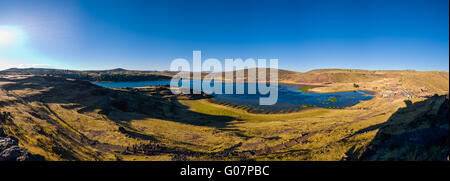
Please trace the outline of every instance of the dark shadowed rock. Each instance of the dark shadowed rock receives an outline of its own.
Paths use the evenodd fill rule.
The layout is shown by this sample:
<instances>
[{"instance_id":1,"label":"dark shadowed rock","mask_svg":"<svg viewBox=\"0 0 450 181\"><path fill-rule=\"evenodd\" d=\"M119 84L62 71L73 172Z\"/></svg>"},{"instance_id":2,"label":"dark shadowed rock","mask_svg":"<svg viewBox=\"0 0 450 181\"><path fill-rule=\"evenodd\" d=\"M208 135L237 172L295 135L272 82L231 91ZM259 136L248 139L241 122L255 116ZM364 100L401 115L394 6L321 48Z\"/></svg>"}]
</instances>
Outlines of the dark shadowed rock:
<instances>
[{"instance_id":1,"label":"dark shadowed rock","mask_svg":"<svg viewBox=\"0 0 450 181\"><path fill-rule=\"evenodd\" d=\"M44 161L44 157L43 157L39 155L33 155L28 152L27 149L19 147L18 145L18 141L16 138L9 136L5 134L2 126L0 124L0 161Z\"/></svg>"},{"instance_id":2,"label":"dark shadowed rock","mask_svg":"<svg viewBox=\"0 0 450 181\"><path fill-rule=\"evenodd\" d=\"M119 127L118 131L121 133L125 133L128 132L124 129L126 128L120 127Z\"/></svg>"},{"instance_id":3,"label":"dark shadowed rock","mask_svg":"<svg viewBox=\"0 0 450 181\"><path fill-rule=\"evenodd\" d=\"M0 124L0 137L3 137L8 136L4 133L3 128Z\"/></svg>"}]
</instances>

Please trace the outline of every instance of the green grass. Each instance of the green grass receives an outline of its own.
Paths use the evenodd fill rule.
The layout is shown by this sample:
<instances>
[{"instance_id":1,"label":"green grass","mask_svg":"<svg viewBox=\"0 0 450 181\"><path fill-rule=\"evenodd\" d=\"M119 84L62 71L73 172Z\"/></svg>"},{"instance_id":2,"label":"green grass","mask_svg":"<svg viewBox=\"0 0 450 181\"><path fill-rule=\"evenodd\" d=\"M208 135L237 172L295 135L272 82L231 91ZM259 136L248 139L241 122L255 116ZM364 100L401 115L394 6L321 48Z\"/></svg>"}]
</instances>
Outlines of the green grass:
<instances>
[{"instance_id":1,"label":"green grass","mask_svg":"<svg viewBox=\"0 0 450 181\"><path fill-rule=\"evenodd\" d=\"M328 99L328 100L334 103L337 102L337 98L335 97L331 97L329 98Z\"/></svg>"},{"instance_id":2,"label":"green grass","mask_svg":"<svg viewBox=\"0 0 450 181\"><path fill-rule=\"evenodd\" d=\"M313 87L302 87L298 89L303 92L308 92L310 88L311 89Z\"/></svg>"},{"instance_id":3,"label":"green grass","mask_svg":"<svg viewBox=\"0 0 450 181\"><path fill-rule=\"evenodd\" d=\"M306 110L298 112L292 113L272 114L268 116L264 114L256 114L250 113L244 110L234 108L215 104L209 102L205 100L194 100L196 101L188 100L180 100L181 103L190 107L190 109L196 112L204 113L205 114L212 115L227 116L236 118L237 120L255 122L266 122L276 120L280 121L299 118L313 116L324 114L329 111L325 109L316 109Z\"/></svg>"}]
</instances>

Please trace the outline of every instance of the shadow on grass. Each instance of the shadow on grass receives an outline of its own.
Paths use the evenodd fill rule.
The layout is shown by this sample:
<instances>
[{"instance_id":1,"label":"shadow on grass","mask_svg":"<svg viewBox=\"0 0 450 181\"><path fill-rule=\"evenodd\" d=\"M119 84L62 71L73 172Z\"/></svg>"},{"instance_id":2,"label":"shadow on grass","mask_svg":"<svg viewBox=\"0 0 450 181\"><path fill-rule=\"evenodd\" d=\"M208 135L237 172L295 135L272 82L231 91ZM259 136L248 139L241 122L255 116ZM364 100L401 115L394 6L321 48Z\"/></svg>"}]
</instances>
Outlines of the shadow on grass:
<instances>
[{"instance_id":1,"label":"shadow on grass","mask_svg":"<svg viewBox=\"0 0 450 181\"><path fill-rule=\"evenodd\" d=\"M389 118L387 122L375 125L359 130L352 136L379 129L375 137L367 146L357 149L353 147L347 151L347 160L383 160L387 161L400 160L408 161L419 160L438 160L442 161L446 160L449 153L449 102L448 95L440 96L437 95L430 97L423 101L414 103L407 100L405 102L407 106L398 110Z\"/></svg>"},{"instance_id":2,"label":"shadow on grass","mask_svg":"<svg viewBox=\"0 0 450 181\"><path fill-rule=\"evenodd\" d=\"M37 101L35 102L65 104L64 108L77 110L78 113L83 113L97 111L115 122L122 123L134 120L140 120L149 118L153 118L183 123L200 126L206 126L220 128L226 128L229 122L235 120L234 117L209 115L190 111L188 107L181 104L177 100L170 92L167 87L166 93L168 97L160 96L148 96L135 91L119 90L115 90L101 87L86 81L68 80L64 78L49 76L35 76L21 79L6 80L15 84L11 84L3 85L2 88L9 91L29 89L39 92L19 98L30 102ZM1 104L7 105L8 101Z\"/></svg>"}]
</instances>

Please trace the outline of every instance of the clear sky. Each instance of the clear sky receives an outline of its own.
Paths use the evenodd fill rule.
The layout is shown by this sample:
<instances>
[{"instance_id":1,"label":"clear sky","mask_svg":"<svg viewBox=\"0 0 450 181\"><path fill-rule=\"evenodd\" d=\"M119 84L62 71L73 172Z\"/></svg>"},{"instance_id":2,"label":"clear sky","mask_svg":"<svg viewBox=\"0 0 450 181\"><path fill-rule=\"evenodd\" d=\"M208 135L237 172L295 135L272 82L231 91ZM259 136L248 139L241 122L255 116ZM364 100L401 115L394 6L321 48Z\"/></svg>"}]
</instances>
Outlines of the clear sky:
<instances>
[{"instance_id":1,"label":"clear sky","mask_svg":"<svg viewBox=\"0 0 450 181\"><path fill-rule=\"evenodd\" d=\"M209 0L155 0L77 0L0 0L0 70L12 67L43 67L84 70L122 68L144 70L168 70L171 61L175 58L192 59L192 50L201 50L204 58L279 58L279 68L298 71L325 68L382 69L449 70L449 0L307 0L301 1L231 0L227 1Z\"/></svg>"}]
</instances>

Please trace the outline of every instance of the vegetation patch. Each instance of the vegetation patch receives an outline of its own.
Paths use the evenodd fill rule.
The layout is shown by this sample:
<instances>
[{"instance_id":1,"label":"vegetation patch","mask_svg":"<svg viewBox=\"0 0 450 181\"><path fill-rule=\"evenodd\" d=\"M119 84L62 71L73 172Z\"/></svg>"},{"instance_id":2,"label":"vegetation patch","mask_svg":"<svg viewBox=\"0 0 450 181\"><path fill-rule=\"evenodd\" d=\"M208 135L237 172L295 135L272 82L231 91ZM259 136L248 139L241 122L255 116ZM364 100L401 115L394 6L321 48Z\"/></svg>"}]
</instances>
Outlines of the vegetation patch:
<instances>
[{"instance_id":1,"label":"vegetation patch","mask_svg":"<svg viewBox=\"0 0 450 181\"><path fill-rule=\"evenodd\" d=\"M309 92L310 89L312 89L312 87L303 87L299 88L300 91L305 92Z\"/></svg>"}]
</instances>

